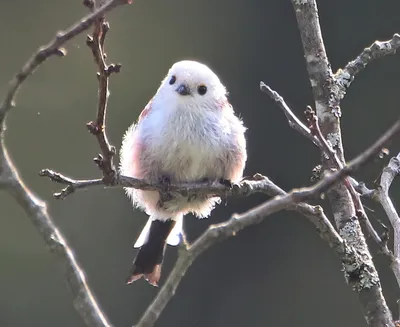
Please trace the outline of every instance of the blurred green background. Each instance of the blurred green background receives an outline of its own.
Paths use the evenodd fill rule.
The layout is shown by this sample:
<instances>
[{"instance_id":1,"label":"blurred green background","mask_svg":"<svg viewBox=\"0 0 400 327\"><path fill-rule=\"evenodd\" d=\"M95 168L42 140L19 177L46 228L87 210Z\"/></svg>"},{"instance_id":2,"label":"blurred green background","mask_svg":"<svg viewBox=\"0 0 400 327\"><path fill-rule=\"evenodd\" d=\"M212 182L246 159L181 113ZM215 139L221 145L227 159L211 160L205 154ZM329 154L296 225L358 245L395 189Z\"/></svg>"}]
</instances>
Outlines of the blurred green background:
<instances>
[{"instance_id":1,"label":"blurred green background","mask_svg":"<svg viewBox=\"0 0 400 327\"><path fill-rule=\"evenodd\" d=\"M137 0L133 5L120 7L107 16L112 26L106 44L109 61L123 63L122 73L112 76L107 128L110 139L118 148L124 132L152 96L170 66L180 59L194 59L209 65L227 86L232 104L249 128L247 135L249 158L245 174L264 173L284 189L308 185L312 169L319 161L319 154L309 141L290 129L284 116L271 100L259 91L260 79L281 93L299 115L312 100L301 44L290 0L209 0L199 1L177 0ZM86 130L85 123L95 117L97 87L94 64L83 34L67 44L68 54L65 58L51 58L25 83L17 98L17 106L9 116L6 140L13 158L24 180L49 206L49 211L71 245L88 278L89 283L107 315L116 327L130 326L136 322L158 291L141 280L130 287L124 284L134 253L132 245L146 220L146 215L132 207L121 189L92 188L58 202L51 197L60 187L37 175L41 168L51 168L77 178L97 177L99 173L92 161L99 151L95 139ZM365 326L357 297L345 283L338 258L318 236L313 226L296 213L282 212L269 218L260 225L248 228L201 255L186 274L176 294L159 319L157 326L320 326ZM72 297L64 281L62 267L48 250L22 210L8 194L1 192L0 197L0 326L84 326L72 305ZM80 0L0 1L0 37L1 51L0 96L4 96L8 81L35 49L87 13ZM347 159L352 158L380 135L399 114L400 56L392 56L375 62L355 80L342 104L343 118L342 125ZM345 64L375 39L387 39L400 30L399 14L400 4L397 0L338 1L319 1L321 23L327 49L334 71ZM266 200L266 196L259 195L244 199L229 199L217 208L209 220L186 219L186 225L190 240L196 238L209 224L225 220L234 212L242 212ZM396 315L399 292L385 260L377 255L376 248L372 247L389 305ZM372 183L386 160L371 164L356 176ZM161 284L176 260L176 249L169 247ZM385 220L378 206L368 203L376 212L369 214L375 225L377 219ZM399 207L400 183L399 178L392 187L393 198ZM398 138L390 146L393 154L400 150Z\"/></svg>"}]
</instances>

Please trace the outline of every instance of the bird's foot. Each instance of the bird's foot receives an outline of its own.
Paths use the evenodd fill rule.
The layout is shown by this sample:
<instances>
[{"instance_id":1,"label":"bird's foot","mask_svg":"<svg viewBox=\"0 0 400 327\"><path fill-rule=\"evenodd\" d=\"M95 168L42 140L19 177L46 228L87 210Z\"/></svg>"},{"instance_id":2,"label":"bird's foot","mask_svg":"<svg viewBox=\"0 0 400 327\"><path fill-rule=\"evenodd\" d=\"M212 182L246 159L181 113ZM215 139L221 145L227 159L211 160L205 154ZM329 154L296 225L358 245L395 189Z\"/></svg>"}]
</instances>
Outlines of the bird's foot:
<instances>
[{"instance_id":1,"label":"bird's foot","mask_svg":"<svg viewBox=\"0 0 400 327\"><path fill-rule=\"evenodd\" d=\"M232 188L234 184L233 184L231 180L221 178L219 181L220 183L221 184L229 188Z\"/></svg>"}]
</instances>

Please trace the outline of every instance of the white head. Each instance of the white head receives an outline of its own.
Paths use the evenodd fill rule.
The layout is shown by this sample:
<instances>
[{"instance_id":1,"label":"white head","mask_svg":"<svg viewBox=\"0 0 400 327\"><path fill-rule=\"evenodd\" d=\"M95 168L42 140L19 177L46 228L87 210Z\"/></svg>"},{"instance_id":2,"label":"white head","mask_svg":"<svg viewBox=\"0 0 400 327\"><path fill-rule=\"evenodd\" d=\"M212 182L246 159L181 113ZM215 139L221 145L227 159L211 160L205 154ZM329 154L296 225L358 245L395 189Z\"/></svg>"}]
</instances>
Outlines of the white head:
<instances>
[{"instance_id":1,"label":"white head","mask_svg":"<svg viewBox=\"0 0 400 327\"><path fill-rule=\"evenodd\" d=\"M210 68L203 64L193 61L181 61L174 64L170 69L167 75L161 84L156 95L159 99L168 102L172 107L179 108L186 110L195 109L200 107L214 109L217 104L222 104L227 101L225 88L220 81L218 77Z\"/></svg>"}]
</instances>

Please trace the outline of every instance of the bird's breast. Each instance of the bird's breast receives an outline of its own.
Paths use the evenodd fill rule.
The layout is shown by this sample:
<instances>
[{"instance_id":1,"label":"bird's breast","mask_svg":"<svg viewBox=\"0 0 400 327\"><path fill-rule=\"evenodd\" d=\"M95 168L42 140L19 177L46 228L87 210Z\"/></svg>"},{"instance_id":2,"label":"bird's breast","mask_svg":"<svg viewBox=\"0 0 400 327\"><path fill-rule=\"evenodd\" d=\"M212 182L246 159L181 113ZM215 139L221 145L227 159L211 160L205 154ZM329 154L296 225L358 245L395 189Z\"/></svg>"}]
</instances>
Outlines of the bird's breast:
<instances>
[{"instance_id":1,"label":"bird's breast","mask_svg":"<svg viewBox=\"0 0 400 327\"><path fill-rule=\"evenodd\" d=\"M167 175L173 180L177 182L182 182L197 181L204 178L218 178L222 173L222 168L219 162L223 148L222 143L223 134L217 117L209 115L196 114L189 112L172 115L164 121L158 133L158 136L154 139L152 152L159 154L158 160L162 173Z\"/></svg>"}]
</instances>

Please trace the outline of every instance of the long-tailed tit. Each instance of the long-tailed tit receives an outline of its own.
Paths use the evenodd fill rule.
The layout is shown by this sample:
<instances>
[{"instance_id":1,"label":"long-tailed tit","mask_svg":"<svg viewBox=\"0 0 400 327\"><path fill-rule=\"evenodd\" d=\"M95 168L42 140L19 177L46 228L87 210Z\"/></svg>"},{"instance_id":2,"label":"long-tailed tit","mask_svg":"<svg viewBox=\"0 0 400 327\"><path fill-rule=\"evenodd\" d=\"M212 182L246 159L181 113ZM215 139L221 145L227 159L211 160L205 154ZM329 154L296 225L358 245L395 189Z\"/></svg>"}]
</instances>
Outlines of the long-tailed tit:
<instances>
[{"instance_id":1,"label":"long-tailed tit","mask_svg":"<svg viewBox=\"0 0 400 327\"><path fill-rule=\"evenodd\" d=\"M194 61L180 61L173 65L156 93L139 116L138 121L127 130L122 142L120 169L121 174L156 183L160 181L174 183L226 180L233 182L240 182L247 157L246 153L245 128L242 122L235 114L227 98L227 91L215 73L205 65ZM140 248L127 281L128 285L143 276L153 286L158 285L166 244L176 245L180 242L183 216L190 212L201 218L208 216L220 198L204 195L193 197L176 196L165 201L160 201L160 193L156 191L145 191L126 187L126 192L131 199L134 205L144 210L150 217L134 246Z\"/></svg>"}]
</instances>

